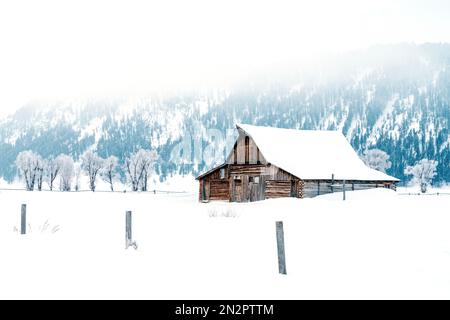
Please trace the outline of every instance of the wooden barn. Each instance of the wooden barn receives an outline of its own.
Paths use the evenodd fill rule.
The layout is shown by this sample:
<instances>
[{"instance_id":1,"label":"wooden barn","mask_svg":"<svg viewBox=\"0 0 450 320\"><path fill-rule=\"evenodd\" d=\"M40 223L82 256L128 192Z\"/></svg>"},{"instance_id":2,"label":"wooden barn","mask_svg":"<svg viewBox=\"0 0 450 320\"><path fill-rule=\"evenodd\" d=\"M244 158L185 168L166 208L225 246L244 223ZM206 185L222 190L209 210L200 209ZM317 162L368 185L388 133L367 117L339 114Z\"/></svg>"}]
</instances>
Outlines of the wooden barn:
<instances>
[{"instance_id":1,"label":"wooden barn","mask_svg":"<svg viewBox=\"0 0 450 320\"><path fill-rule=\"evenodd\" d=\"M288 197L307 198L338 191L347 190L358 190L381 187L395 189L399 180L382 172L370 168L365 165L343 135L337 131L298 130L238 124L237 128L239 135L225 163L208 171L197 177L199 181L199 200L205 202L212 200L222 200L236 202L256 201L273 198Z\"/></svg>"}]
</instances>

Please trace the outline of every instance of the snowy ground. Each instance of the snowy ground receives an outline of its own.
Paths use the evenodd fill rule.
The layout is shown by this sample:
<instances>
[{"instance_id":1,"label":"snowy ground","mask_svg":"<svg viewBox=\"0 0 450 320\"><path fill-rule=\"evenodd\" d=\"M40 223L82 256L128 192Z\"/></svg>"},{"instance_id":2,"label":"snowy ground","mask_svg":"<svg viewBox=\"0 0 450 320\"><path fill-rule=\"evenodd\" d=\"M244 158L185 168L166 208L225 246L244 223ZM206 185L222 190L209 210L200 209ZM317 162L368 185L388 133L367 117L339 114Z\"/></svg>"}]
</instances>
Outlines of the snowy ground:
<instances>
[{"instance_id":1,"label":"snowy ground","mask_svg":"<svg viewBox=\"0 0 450 320\"><path fill-rule=\"evenodd\" d=\"M221 202L202 204L196 201L196 194L103 193L82 192L78 193L9 191L0 191L0 298L63 298L223 299L260 299L373 298L378 299L407 298L450 298L450 196L406 196L384 189L348 192L346 201L341 201L341 193L310 199L283 199L241 204ZM286 246L287 276L278 275L275 235L275 223L278 219L284 221ZM133 237L139 245L138 250L125 249L125 210L133 210ZM21 203L27 203L29 228L27 235L18 235Z\"/></svg>"},{"instance_id":2,"label":"snowy ground","mask_svg":"<svg viewBox=\"0 0 450 320\"><path fill-rule=\"evenodd\" d=\"M158 175L148 181L148 190L157 190L160 192L172 191L181 192L194 192L198 191L198 183L192 175L187 175L183 176L179 175L168 177L163 181L159 181ZM17 179L12 182L7 182L0 176L0 190L17 189L25 189L25 185L24 182ZM110 185L99 178L96 183L96 191L110 191ZM114 191L129 191L131 190L130 186L119 181L114 181ZM86 175L82 175L80 179L80 190L87 191L89 190L89 179ZM44 182L43 186L43 190L50 191L48 184ZM59 181L56 179L54 190L59 189ZM73 181L72 186L73 191L75 183Z\"/></svg>"}]
</instances>

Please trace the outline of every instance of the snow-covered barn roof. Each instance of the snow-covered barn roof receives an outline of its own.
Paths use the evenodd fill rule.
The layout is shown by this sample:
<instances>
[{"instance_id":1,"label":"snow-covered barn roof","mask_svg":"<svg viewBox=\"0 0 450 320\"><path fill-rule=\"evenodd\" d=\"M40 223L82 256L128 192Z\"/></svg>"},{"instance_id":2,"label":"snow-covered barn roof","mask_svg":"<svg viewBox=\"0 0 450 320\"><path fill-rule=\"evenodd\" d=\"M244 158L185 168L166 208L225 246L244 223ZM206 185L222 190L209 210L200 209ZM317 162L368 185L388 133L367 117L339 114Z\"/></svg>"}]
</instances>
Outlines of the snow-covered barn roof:
<instances>
[{"instance_id":1,"label":"snow-covered barn roof","mask_svg":"<svg viewBox=\"0 0 450 320\"><path fill-rule=\"evenodd\" d=\"M246 124L237 124L237 128L241 129L253 139L266 160L272 164L304 180L326 179L330 179L333 173L335 179L340 180L393 181L399 181L398 179L376 170L370 168L365 165L341 132L337 131L307 130L298 130L248 125Z\"/></svg>"}]
</instances>

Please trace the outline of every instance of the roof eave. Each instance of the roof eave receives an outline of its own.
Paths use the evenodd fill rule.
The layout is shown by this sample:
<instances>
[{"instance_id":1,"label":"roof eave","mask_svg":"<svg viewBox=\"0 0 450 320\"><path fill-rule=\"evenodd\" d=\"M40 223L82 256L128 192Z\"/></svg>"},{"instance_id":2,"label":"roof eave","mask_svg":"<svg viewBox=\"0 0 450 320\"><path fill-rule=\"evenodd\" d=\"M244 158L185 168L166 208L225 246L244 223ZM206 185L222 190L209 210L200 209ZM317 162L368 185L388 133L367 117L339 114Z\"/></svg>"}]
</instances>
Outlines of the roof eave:
<instances>
[{"instance_id":1,"label":"roof eave","mask_svg":"<svg viewBox=\"0 0 450 320\"><path fill-rule=\"evenodd\" d=\"M211 169L196 177L195 179L198 180L209 174L214 171L227 165L226 161L225 163L222 164Z\"/></svg>"}]
</instances>

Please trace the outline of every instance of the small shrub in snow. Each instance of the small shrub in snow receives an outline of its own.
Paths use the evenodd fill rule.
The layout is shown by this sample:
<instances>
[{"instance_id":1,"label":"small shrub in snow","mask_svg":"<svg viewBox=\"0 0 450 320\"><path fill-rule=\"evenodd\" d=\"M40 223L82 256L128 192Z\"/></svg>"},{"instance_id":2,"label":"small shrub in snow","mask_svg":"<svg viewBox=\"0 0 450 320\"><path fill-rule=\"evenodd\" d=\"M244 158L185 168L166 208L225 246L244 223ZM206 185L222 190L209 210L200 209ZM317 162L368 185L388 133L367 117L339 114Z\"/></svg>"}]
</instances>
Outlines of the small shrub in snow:
<instances>
[{"instance_id":1,"label":"small shrub in snow","mask_svg":"<svg viewBox=\"0 0 450 320\"><path fill-rule=\"evenodd\" d=\"M212 209L208 210L209 217L217 217L217 210L215 209Z\"/></svg>"},{"instance_id":2,"label":"small shrub in snow","mask_svg":"<svg viewBox=\"0 0 450 320\"><path fill-rule=\"evenodd\" d=\"M229 207L224 210L220 210L220 214L217 209L218 208L213 208L208 210L209 217L229 217L233 218L237 216L236 212Z\"/></svg>"},{"instance_id":3,"label":"small shrub in snow","mask_svg":"<svg viewBox=\"0 0 450 320\"><path fill-rule=\"evenodd\" d=\"M222 212L222 217L231 217L233 218L237 216L235 212L235 211L230 208L227 208L226 211Z\"/></svg>"},{"instance_id":4,"label":"small shrub in snow","mask_svg":"<svg viewBox=\"0 0 450 320\"><path fill-rule=\"evenodd\" d=\"M52 225L50 224L48 219L41 225L39 225L34 229L31 224L30 223L28 224L26 232L27 234L32 233L48 233L53 234L60 230L60 225ZM16 233L20 233L19 228L16 226L13 227L13 232ZM34 232L33 229L35 230Z\"/></svg>"}]
</instances>

